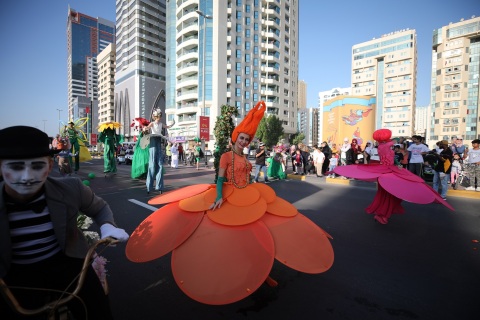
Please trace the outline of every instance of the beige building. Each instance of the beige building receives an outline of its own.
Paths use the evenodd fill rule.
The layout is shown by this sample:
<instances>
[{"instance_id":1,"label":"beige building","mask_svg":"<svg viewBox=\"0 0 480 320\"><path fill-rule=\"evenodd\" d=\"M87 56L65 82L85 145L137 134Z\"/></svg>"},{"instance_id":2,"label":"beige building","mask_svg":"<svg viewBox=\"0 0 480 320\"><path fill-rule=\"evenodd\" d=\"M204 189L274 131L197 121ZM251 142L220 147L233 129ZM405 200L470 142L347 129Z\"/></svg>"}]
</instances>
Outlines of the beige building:
<instances>
[{"instance_id":1,"label":"beige building","mask_svg":"<svg viewBox=\"0 0 480 320\"><path fill-rule=\"evenodd\" d=\"M383 35L379 38L352 46L352 70L351 79L352 95L361 96L375 96L377 100L375 116L375 129L386 128L391 129L393 137L404 136L411 136L414 132L414 121L416 97L417 44L415 30L404 29Z\"/></svg>"},{"instance_id":2,"label":"beige building","mask_svg":"<svg viewBox=\"0 0 480 320\"><path fill-rule=\"evenodd\" d=\"M98 74L98 119L100 124L115 120L114 113L114 100L115 78L115 44L110 44L97 56Z\"/></svg>"},{"instance_id":3,"label":"beige building","mask_svg":"<svg viewBox=\"0 0 480 320\"><path fill-rule=\"evenodd\" d=\"M307 107L307 84L305 81L301 80L299 80L298 83L298 109L306 109Z\"/></svg>"},{"instance_id":4,"label":"beige building","mask_svg":"<svg viewBox=\"0 0 480 320\"><path fill-rule=\"evenodd\" d=\"M444 26L434 31L433 39L432 64L432 94L431 98L432 114L432 122L430 131L432 140L449 140L455 136L463 136L464 142L470 144L470 141L480 137L478 129L480 124L479 111L479 94L478 85L480 70L479 64L480 58L480 18L473 18Z\"/></svg>"}]
</instances>

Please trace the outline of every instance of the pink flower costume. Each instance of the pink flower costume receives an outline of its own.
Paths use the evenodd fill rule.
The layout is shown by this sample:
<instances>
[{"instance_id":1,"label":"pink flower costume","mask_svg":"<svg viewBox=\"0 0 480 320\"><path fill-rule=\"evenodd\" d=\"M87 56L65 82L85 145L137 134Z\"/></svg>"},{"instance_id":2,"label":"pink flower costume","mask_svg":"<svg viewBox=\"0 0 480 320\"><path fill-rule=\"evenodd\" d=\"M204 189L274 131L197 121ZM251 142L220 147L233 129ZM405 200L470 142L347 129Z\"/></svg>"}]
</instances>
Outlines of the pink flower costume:
<instances>
[{"instance_id":1,"label":"pink flower costume","mask_svg":"<svg viewBox=\"0 0 480 320\"><path fill-rule=\"evenodd\" d=\"M402 200L414 203L425 204L436 202L441 204L452 210L454 210L441 196L420 177L403 168L398 168L394 163L394 152L392 149L394 142L390 140L391 132L389 129L381 129L374 132L373 138L379 142L378 151L380 158L380 164L358 164L343 166L338 166L333 170L336 174L364 181L377 182L377 192L371 204L366 208L366 212L370 214L375 214L374 219L382 224L387 224L389 219L393 213L399 214L404 213L404 209L401 204Z\"/></svg>"}]
</instances>

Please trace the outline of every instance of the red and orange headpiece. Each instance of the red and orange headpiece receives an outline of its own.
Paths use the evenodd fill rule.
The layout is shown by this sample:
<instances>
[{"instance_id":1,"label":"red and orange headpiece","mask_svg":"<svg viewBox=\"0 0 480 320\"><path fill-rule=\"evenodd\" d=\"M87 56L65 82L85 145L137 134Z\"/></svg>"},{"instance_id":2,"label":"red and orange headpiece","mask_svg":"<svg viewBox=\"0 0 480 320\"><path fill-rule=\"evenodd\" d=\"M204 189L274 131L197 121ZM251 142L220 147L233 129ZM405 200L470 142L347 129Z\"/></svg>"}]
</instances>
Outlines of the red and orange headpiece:
<instances>
[{"instance_id":1,"label":"red and orange headpiece","mask_svg":"<svg viewBox=\"0 0 480 320\"><path fill-rule=\"evenodd\" d=\"M255 135L259 123L263 117L266 109L265 101L259 101L255 106L255 107L251 109L247 115L240 124L236 127L232 133L231 138L233 143L235 143L237 138L240 133L244 133L250 136L251 141Z\"/></svg>"}]
</instances>

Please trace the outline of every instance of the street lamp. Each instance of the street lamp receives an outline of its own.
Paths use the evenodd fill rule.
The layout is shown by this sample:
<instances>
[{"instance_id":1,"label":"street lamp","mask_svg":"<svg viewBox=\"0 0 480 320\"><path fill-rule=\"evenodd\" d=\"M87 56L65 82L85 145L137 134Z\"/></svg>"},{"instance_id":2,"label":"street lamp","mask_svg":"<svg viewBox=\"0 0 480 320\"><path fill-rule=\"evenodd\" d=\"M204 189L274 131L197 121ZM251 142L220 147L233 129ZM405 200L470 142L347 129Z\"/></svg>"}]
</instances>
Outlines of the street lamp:
<instances>
[{"instance_id":1,"label":"street lamp","mask_svg":"<svg viewBox=\"0 0 480 320\"><path fill-rule=\"evenodd\" d=\"M204 14L201 10L196 10L196 13L202 17L203 17L203 44L202 53L203 57L202 62L202 77L203 87L202 91L203 99L203 105L201 114L204 116L205 114L205 98L206 100L205 93L205 64L206 56L205 58L206 48L206 19L210 19L214 18L210 15L208 15Z\"/></svg>"},{"instance_id":2,"label":"street lamp","mask_svg":"<svg viewBox=\"0 0 480 320\"><path fill-rule=\"evenodd\" d=\"M45 125L47 120L42 120L44 123L44 132L46 132Z\"/></svg>"},{"instance_id":3,"label":"street lamp","mask_svg":"<svg viewBox=\"0 0 480 320\"><path fill-rule=\"evenodd\" d=\"M56 109L58 112L58 120L59 132L58 132L60 135L61 131L60 116L60 112L64 110L61 109Z\"/></svg>"}]
</instances>

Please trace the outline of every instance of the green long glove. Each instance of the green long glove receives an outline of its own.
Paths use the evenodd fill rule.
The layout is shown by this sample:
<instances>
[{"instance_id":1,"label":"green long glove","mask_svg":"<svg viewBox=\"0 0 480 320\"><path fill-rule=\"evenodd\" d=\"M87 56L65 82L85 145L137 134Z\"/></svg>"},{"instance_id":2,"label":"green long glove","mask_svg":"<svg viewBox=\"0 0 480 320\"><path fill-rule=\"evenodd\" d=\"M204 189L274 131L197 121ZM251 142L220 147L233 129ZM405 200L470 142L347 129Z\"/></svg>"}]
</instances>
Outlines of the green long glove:
<instances>
[{"instance_id":1,"label":"green long glove","mask_svg":"<svg viewBox=\"0 0 480 320\"><path fill-rule=\"evenodd\" d=\"M226 180L225 177L219 177L217 180L216 188L217 192L217 197L215 201L216 202L221 199L223 198L222 193L223 188L223 184L225 181Z\"/></svg>"}]
</instances>

